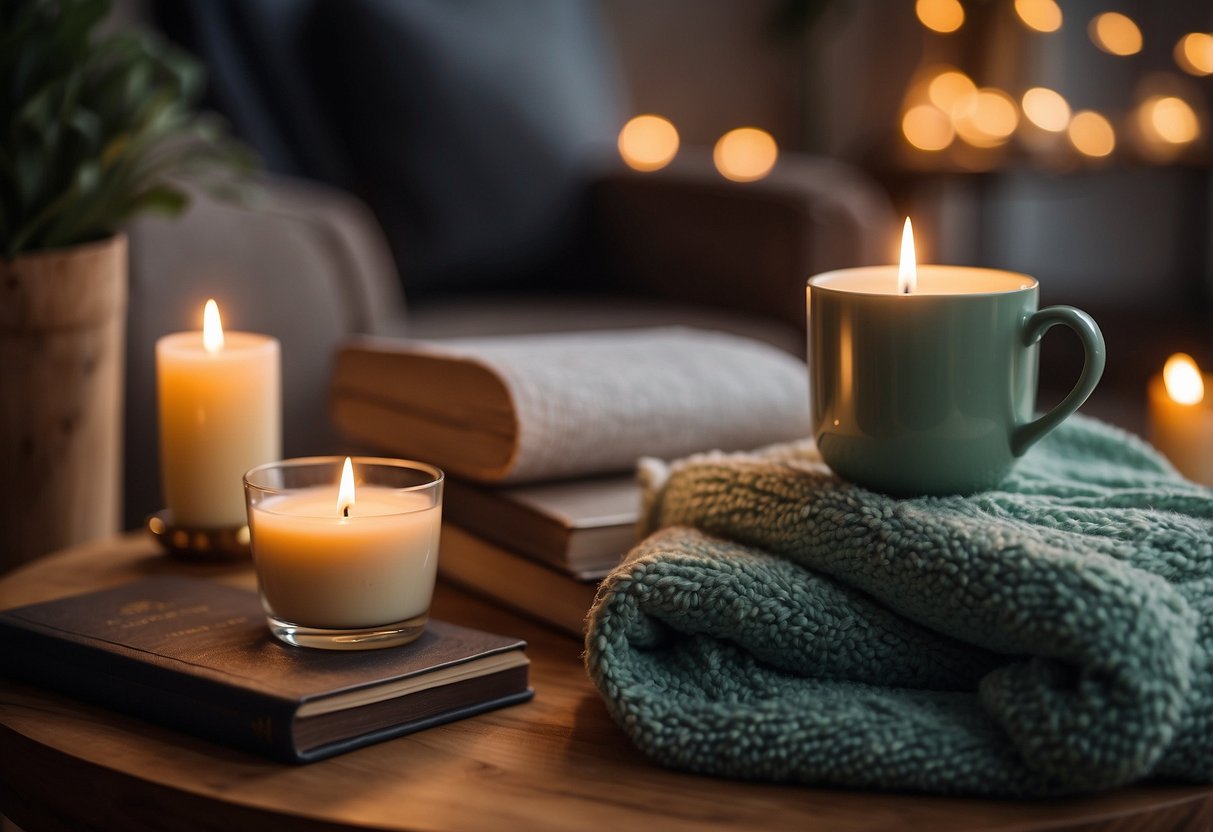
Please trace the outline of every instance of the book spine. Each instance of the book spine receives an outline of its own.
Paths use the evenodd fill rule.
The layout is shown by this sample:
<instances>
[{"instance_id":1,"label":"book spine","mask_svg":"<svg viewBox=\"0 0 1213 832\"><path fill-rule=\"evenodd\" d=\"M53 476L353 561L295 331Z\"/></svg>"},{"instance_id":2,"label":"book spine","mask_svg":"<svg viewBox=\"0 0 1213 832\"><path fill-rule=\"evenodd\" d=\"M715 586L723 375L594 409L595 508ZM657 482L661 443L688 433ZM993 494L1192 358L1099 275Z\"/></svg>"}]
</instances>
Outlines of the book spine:
<instances>
[{"instance_id":1,"label":"book spine","mask_svg":"<svg viewBox=\"0 0 1213 832\"><path fill-rule=\"evenodd\" d=\"M292 737L292 723L296 707L293 701L191 675L142 658L125 655L106 643L84 644L0 621L0 674L48 688L160 724L286 762L302 762Z\"/></svg>"}]
</instances>

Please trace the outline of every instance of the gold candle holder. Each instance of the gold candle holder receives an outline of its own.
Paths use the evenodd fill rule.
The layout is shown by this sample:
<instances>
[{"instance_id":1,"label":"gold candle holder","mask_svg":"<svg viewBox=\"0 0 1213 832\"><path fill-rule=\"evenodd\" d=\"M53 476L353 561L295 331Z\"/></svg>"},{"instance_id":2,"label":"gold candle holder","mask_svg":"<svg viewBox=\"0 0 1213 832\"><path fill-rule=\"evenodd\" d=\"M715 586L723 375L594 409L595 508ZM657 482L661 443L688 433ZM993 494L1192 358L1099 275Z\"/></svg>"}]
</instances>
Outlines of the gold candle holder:
<instances>
[{"instance_id":1,"label":"gold candle holder","mask_svg":"<svg viewBox=\"0 0 1213 832\"><path fill-rule=\"evenodd\" d=\"M212 528L192 528L175 524L170 509L163 509L147 517L146 526L148 530L170 556L184 560L199 562L226 562L251 559L250 532L247 524L232 527Z\"/></svg>"}]
</instances>

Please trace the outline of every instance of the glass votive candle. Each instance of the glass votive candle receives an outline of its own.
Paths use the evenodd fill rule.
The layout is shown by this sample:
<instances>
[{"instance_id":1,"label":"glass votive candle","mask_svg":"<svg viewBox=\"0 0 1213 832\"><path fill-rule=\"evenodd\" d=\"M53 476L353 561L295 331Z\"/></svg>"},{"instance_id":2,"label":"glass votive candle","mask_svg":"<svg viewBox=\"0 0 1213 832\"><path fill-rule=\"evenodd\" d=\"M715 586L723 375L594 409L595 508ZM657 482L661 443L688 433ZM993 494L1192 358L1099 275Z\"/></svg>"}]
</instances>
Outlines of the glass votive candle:
<instances>
[{"instance_id":1,"label":"glass votive candle","mask_svg":"<svg viewBox=\"0 0 1213 832\"><path fill-rule=\"evenodd\" d=\"M436 574L440 534L443 476L441 469L419 462L378 458L311 457L264 464L245 473L244 483L252 552L260 594L270 630L278 639L296 646L343 650L373 649L409 643L421 635L427 622Z\"/></svg>"}]
</instances>

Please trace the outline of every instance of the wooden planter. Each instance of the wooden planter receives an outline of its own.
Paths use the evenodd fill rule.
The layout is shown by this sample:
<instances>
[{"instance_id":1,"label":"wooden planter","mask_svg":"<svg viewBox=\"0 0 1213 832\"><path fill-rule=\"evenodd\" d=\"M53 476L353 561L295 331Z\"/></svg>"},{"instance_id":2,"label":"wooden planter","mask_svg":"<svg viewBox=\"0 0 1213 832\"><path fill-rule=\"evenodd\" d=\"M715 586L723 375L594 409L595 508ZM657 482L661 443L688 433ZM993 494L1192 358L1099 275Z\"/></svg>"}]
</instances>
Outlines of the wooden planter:
<instances>
[{"instance_id":1,"label":"wooden planter","mask_svg":"<svg viewBox=\"0 0 1213 832\"><path fill-rule=\"evenodd\" d=\"M127 240L122 235L68 249L32 253L7 261L0 258L0 571L5 571L45 553L79 542L112 534L119 530L122 486L121 453L124 346L127 293Z\"/></svg>"}]
</instances>

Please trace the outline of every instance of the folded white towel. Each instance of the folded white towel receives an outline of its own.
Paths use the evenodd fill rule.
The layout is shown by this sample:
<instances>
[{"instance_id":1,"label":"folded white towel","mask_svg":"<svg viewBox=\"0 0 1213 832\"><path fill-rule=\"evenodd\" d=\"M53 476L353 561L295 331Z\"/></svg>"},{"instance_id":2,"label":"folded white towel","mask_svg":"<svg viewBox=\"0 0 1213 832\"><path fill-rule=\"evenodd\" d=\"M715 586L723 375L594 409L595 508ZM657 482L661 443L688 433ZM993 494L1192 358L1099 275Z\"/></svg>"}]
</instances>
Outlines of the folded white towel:
<instances>
[{"instance_id":1,"label":"folded white towel","mask_svg":"<svg viewBox=\"0 0 1213 832\"><path fill-rule=\"evenodd\" d=\"M483 480L521 482L630 470L640 456L677 457L708 449L736 450L807 436L810 431L805 363L767 345L733 335L683 328L650 329L416 342L365 340L341 350L334 382L334 417L346 434L404 453L424 457L459 474ZM410 424L394 431L367 408L372 398L378 411L410 412ZM488 434L509 444L497 456L487 447L467 455ZM465 432L470 446L454 441L435 441L437 433ZM411 377L431 379L430 390L422 391L408 382ZM355 367L369 358L379 361L376 373ZM362 407L344 406L357 399Z\"/></svg>"}]
</instances>

